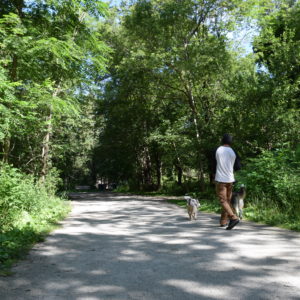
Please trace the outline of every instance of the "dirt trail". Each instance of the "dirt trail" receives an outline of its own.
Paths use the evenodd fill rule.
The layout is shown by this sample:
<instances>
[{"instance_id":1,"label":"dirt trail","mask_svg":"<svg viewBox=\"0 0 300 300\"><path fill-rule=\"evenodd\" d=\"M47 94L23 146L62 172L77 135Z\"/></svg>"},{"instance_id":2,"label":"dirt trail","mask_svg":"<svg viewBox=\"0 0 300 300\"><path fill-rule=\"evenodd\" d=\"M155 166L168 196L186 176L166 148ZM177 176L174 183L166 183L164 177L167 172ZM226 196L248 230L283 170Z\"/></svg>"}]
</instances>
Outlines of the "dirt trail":
<instances>
[{"instance_id":1,"label":"dirt trail","mask_svg":"<svg viewBox=\"0 0 300 300\"><path fill-rule=\"evenodd\" d=\"M256 299L300 299L300 234L281 229L264 226L244 221L231 231L218 227L218 216L213 214L200 213L197 221L189 222L185 210L167 202L160 198L111 194L84 193L74 195L73 209L69 217L63 222L63 226L48 236L45 242L35 246L25 260L18 263L13 269L14 276L0 278L0 300L52 299L93 300L112 299L116 300L133 299L157 300L164 299L180 300L193 299Z\"/></svg>"}]
</instances>

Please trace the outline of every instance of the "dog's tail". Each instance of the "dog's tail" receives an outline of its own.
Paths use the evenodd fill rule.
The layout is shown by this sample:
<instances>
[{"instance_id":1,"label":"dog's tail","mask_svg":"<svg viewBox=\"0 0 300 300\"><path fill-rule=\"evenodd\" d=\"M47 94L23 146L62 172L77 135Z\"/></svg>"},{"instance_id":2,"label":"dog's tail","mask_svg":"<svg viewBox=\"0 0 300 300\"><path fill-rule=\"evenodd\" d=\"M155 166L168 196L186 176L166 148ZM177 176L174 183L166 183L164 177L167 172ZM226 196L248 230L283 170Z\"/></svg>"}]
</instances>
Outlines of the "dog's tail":
<instances>
[{"instance_id":1,"label":"dog's tail","mask_svg":"<svg viewBox=\"0 0 300 300\"><path fill-rule=\"evenodd\" d=\"M246 196L246 188L244 184L243 183L240 187L240 194L242 197L243 198L247 197Z\"/></svg>"}]
</instances>

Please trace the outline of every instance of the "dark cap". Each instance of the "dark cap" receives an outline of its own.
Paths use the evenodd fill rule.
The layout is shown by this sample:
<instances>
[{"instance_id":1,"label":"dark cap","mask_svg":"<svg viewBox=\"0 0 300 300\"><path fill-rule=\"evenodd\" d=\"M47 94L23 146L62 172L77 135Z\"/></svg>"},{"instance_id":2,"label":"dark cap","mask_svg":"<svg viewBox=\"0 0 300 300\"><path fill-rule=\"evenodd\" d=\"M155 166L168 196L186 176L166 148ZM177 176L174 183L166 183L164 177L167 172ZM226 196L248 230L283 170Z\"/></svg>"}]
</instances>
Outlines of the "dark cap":
<instances>
[{"instance_id":1,"label":"dark cap","mask_svg":"<svg viewBox=\"0 0 300 300\"><path fill-rule=\"evenodd\" d=\"M223 146L225 144L231 145L232 144L232 140L233 140L232 136L226 133L225 133L222 138L222 142Z\"/></svg>"}]
</instances>

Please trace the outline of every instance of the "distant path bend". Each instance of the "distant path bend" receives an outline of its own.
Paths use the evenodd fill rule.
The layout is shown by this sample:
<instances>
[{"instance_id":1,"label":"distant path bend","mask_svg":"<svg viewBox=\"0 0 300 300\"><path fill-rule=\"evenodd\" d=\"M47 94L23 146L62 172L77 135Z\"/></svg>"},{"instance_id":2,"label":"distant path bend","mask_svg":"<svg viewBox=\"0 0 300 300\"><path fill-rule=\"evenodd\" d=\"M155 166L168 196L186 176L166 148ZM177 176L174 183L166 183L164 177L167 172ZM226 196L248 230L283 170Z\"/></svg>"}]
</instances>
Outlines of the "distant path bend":
<instances>
[{"instance_id":1,"label":"distant path bend","mask_svg":"<svg viewBox=\"0 0 300 300\"><path fill-rule=\"evenodd\" d=\"M73 209L69 217L62 222L63 226L49 235L45 242L35 246L25 260L18 263L13 269L14 275L10 277L0 277L0 300L55 300L101 300L105 299L122 300L129 299L144 300L235 299L251 300L266 299L300 299L300 234L286 230L244 222L230 232L218 227L218 216L214 214L200 213L197 221L189 221L185 210L156 197L129 196L105 193L74 194Z\"/></svg>"}]
</instances>

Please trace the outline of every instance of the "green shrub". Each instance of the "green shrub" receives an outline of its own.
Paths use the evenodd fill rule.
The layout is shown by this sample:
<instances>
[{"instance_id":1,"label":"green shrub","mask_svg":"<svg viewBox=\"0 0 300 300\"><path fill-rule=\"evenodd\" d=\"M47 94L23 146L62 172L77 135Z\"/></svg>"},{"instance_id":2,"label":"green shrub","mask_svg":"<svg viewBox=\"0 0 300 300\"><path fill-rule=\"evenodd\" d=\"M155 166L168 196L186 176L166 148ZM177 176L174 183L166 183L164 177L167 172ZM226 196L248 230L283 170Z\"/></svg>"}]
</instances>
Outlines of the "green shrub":
<instances>
[{"instance_id":1,"label":"green shrub","mask_svg":"<svg viewBox=\"0 0 300 300\"><path fill-rule=\"evenodd\" d=\"M35 209L37 200L35 196L35 188L32 177L22 175L18 170L7 165L2 165L0 169L0 211L2 216L0 220L0 232L6 231L12 227L15 220L17 220L22 212L22 211L26 211L30 212Z\"/></svg>"},{"instance_id":2,"label":"green shrub","mask_svg":"<svg viewBox=\"0 0 300 300\"><path fill-rule=\"evenodd\" d=\"M128 185L125 184L121 185L117 186L117 187L114 191L114 192L121 193L125 193L129 192L130 189Z\"/></svg>"},{"instance_id":3,"label":"green shrub","mask_svg":"<svg viewBox=\"0 0 300 300\"><path fill-rule=\"evenodd\" d=\"M13 260L17 258L33 244L41 239L44 234L50 231L54 224L68 213L69 209L68 203L62 199L55 196L55 184L57 180L53 174L48 177L44 183L36 182L33 176L27 175L22 173L17 169L3 163L0 167L0 228L0 266L10 264Z\"/></svg>"},{"instance_id":4,"label":"green shrub","mask_svg":"<svg viewBox=\"0 0 300 300\"><path fill-rule=\"evenodd\" d=\"M171 181L173 182L165 182L162 187L161 186L160 192L164 194L177 195L182 195L186 193L186 189L184 185L183 184L179 185L178 183Z\"/></svg>"},{"instance_id":5,"label":"green shrub","mask_svg":"<svg viewBox=\"0 0 300 300\"><path fill-rule=\"evenodd\" d=\"M268 207L277 207L292 215L298 215L300 212L300 201L299 197L300 191L300 178L299 163L296 152L288 149L282 149L274 151L266 151L256 158L250 159L247 163L245 169L238 173L237 178L240 182L245 183L247 187L248 195L247 200L250 201L259 201L261 205Z\"/></svg>"}]
</instances>

